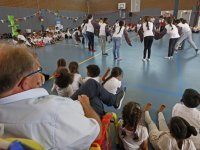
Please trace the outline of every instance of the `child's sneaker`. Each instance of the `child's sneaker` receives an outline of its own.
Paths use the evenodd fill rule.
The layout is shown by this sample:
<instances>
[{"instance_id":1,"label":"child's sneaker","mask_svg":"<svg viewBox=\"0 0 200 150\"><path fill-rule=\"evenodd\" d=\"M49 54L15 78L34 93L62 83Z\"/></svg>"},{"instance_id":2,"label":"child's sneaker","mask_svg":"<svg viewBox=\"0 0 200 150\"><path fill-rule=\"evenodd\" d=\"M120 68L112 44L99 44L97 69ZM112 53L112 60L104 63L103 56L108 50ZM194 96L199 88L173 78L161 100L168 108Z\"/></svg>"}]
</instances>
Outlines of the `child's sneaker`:
<instances>
[{"instance_id":1,"label":"child's sneaker","mask_svg":"<svg viewBox=\"0 0 200 150\"><path fill-rule=\"evenodd\" d=\"M116 100L113 106L114 106L115 109L120 109L121 105L125 95L125 92L122 90L120 90L116 95Z\"/></svg>"}]
</instances>

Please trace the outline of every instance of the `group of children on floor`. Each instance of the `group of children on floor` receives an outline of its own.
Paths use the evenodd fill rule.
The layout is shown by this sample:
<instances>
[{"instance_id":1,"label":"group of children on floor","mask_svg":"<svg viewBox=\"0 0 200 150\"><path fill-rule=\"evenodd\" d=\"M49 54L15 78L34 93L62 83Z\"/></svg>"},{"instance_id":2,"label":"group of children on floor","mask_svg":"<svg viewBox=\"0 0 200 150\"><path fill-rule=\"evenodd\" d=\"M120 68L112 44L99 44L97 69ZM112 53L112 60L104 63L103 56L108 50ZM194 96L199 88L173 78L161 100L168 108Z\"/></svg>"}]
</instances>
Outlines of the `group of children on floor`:
<instances>
[{"instance_id":1,"label":"group of children on floor","mask_svg":"<svg viewBox=\"0 0 200 150\"><path fill-rule=\"evenodd\" d=\"M122 86L121 82L120 80L123 75L123 72L121 68L117 67L113 68L110 75L108 77L109 71L110 73L110 68L107 68L107 70L103 77L100 77L100 68L96 65L90 65L86 67L87 69L87 77L83 78L79 72L79 66L77 62L70 62L68 68L65 67L67 67L65 59L62 58L57 61L57 68L54 74L55 79L53 84L52 91L53 92L57 92L59 96L68 97L72 96L73 93L78 90L80 86L86 82L87 80L92 79L96 80L99 84L102 84L105 89L109 92L113 94L117 94L119 90L123 90L126 91L126 88Z\"/></svg>"},{"instance_id":2,"label":"group of children on floor","mask_svg":"<svg viewBox=\"0 0 200 150\"><path fill-rule=\"evenodd\" d=\"M200 126L200 111L196 109L200 103L200 94L193 89L186 89L181 100L182 104L178 103L173 107L172 112L172 117L168 125L168 127L166 122L162 111L163 111L166 105L162 104L158 111L158 119L159 129L154 122L150 117L149 110L152 104L147 102L145 109L144 108L145 121L148 126L148 131L147 128L139 124L142 119L143 110L140 104L135 102L130 102L125 105L122 112L122 119L118 121L119 127L120 146L126 149L126 150L130 150L134 149L139 150L141 149L148 150L148 138L155 150L200 150L200 136L199 132Z\"/></svg>"},{"instance_id":3,"label":"group of children on floor","mask_svg":"<svg viewBox=\"0 0 200 150\"><path fill-rule=\"evenodd\" d=\"M163 111L166 105L162 104L158 111L158 115L159 129L150 117L149 110L152 104L148 103L145 108L144 111L145 118L144 119L148 126L148 129L139 123L143 120L142 119L143 110L140 104L132 101L126 104L123 108L122 115L122 119L118 120L119 130L120 146L128 150L136 149L138 150L143 149L148 150L148 138L155 150L200 150L200 136L199 132L200 126L200 111L196 109L200 103L200 94L193 89L186 89L181 100L182 104L177 103L173 108L172 113L172 117L170 121L168 127L167 125L162 111ZM70 62L68 69L65 59L59 59L57 62L57 68L54 74L55 79L53 84L52 91L57 92L59 96L68 97L72 96L75 91L79 89L80 86L90 79L95 80L105 88L109 92L113 94L117 93L119 89L127 90L122 86L120 79L123 75L122 69L118 67L113 68L110 75L108 75L110 71L109 67L103 77L100 77L100 68L96 65L91 65L87 66L87 77L83 78L79 72L79 66L77 62Z\"/></svg>"}]
</instances>

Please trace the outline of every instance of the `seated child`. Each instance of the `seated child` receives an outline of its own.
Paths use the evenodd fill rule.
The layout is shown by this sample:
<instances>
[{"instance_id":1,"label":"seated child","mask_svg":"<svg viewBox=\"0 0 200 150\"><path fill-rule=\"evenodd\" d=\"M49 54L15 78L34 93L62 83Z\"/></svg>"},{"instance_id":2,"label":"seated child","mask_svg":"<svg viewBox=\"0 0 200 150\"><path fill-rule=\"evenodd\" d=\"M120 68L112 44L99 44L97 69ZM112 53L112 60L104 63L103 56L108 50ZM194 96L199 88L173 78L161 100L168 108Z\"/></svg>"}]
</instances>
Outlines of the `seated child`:
<instances>
[{"instance_id":1,"label":"seated child","mask_svg":"<svg viewBox=\"0 0 200 150\"><path fill-rule=\"evenodd\" d=\"M200 95L196 90L192 89L186 89L181 100L181 102L184 104L178 103L173 107L172 112L172 117L177 116L184 118L191 126L194 126L198 134L197 136L192 136L189 138L193 141L196 148L196 149L200 150L200 132L199 134L200 128L200 111L196 108L199 106L200 102Z\"/></svg>"},{"instance_id":2,"label":"seated child","mask_svg":"<svg viewBox=\"0 0 200 150\"><path fill-rule=\"evenodd\" d=\"M57 69L60 67L65 67L66 69L66 64L67 66L66 61L64 58L60 58L57 62Z\"/></svg>"},{"instance_id":3,"label":"seated child","mask_svg":"<svg viewBox=\"0 0 200 150\"><path fill-rule=\"evenodd\" d=\"M192 31L194 33L199 33L199 30L198 25L195 25L195 26Z\"/></svg>"},{"instance_id":4,"label":"seated child","mask_svg":"<svg viewBox=\"0 0 200 150\"><path fill-rule=\"evenodd\" d=\"M60 33L62 38L65 39L65 33L61 28Z\"/></svg>"},{"instance_id":5,"label":"seated child","mask_svg":"<svg viewBox=\"0 0 200 150\"><path fill-rule=\"evenodd\" d=\"M59 28L57 26L55 32L57 32L58 34Z\"/></svg>"},{"instance_id":6,"label":"seated child","mask_svg":"<svg viewBox=\"0 0 200 150\"><path fill-rule=\"evenodd\" d=\"M58 92L58 96L67 97L71 97L73 94L73 90L71 85L69 84L72 84L73 80L73 75L69 73L68 69L67 69L64 67L59 67L56 71L54 75L55 79L54 84L53 82L53 86L51 90L52 92L56 92L56 91Z\"/></svg>"},{"instance_id":7,"label":"seated child","mask_svg":"<svg viewBox=\"0 0 200 150\"><path fill-rule=\"evenodd\" d=\"M87 69L87 76L89 76L84 78L86 79L83 79L84 83L89 79L93 79L97 81L97 82L101 84L102 82L101 78L99 77L100 71L100 67L99 69L98 65L90 65L86 67Z\"/></svg>"},{"instance_id":8,"label":"seated child","mask_svg":"<svg viewBox=\"0 0 200 150\"><path fill-rule=\"evenodd\" d=\"M133 102L129 102L123 107L122 116L122 120L121 118L118 122L119 132L120 142L120 146L121 148L125 148L127 150L143 150L143 149L147 150L148 148L148 131L146 127L139 125L139 123L142 119L142 115L143 111L141 106L139 103Z\"/></svg>"},{"instance_id":9,"label":"seated child","mask_svg":"<svg viewBox=\"0 0 200 150\"><path fill-rule=\"evenodd\" d=\"M74 92L79 89L79 85L82 85L84 83L82 79L82 76L79 74L78 69L79 71L79 66L77 62L70 62L69 67L69 69L70 73L74 75L74 79L72 85L73 90Z\"/></svg>"},{"instance_id":10,"label":"seated child","mask_svg":"<svg viewBox=\"0 0 200 150\"><path fill-rule=\"evenodd\" d=\"M13 38L13 41L12 41L14 45L17 45L18 43L18 39L15 35Z\"/></svg>"},{"instance_id":11,"label":"seated child","mask_svg":"<svg viewBox=\"0 0 200 150\"><path fill-rule=\"evenodd\" d=\"M49 35L45 33L44 35L43 42L46 44L51 44L51 39L47 36Z\"/></svg>"},{"instance_id":12,"label":"seated child","mask_svg":"<svg viewBox=\"0 0 200 150\"><path fill-rule=\"evenodd\" d=\"M53 34L56 32L55 28L56 27L52 26L51 31Z\"/></svg>"},{"instance_id":13,"label":"seated child","mask_svg":"<svg viewBox=\"0 0 200 150\"><path fill-rule=\"evenodd\" d=\"M25 44L26 44L27 47L31 47L36 48L39 46L32 43L30 38L28 38Z\"/></svg>"},{"instance_id":14,"label":"seated child","mask_svg":"<svg viewBox=\"0 0 200 150\"><path fill-rule=\"evenodd\" d=\"M57 43L56 39L55 41L53 37L52 39L53 35L54 34L50 33L48 35L49 39L51 42L51 44L56 44Z\"/></svg>"},{"instance_id":15,"label":"seated child","mask_svg":"<svg viewBox=\"0 0 200 150\"><path fill-rule=\"evenodd\" d=\"M75 31L72 35L72 37L76 44L75 46L78 46L78 43L81 42L81 41L79 37L82 37L81 30L82 30L80 26L79 25L78 30Z\"/></svg>"},{"instance_id":16,"label":"seated child","mask_svg":"<svg viewBox=\"0 0 200 150\"><path fill-rule=\"evenodd\" d=\"M123 73L122 69L118 67L114 67L111 72L111 75L107 78L105 80L105 77L102 78L103 82L104 80L103 84L102 84L107 91L115 95L120 89L126 91L126 87L123 87L121 83L121 81L119 81L123 75Z\"/></svg>"},{"instance_id":17,"label":"seated child","mask_svg":"<svg viewBox=\"0 0 200 150\"><path fill-rule=\"evenodd\" d=\"M65 35L66 38L72 38L72 36L70 32L68 31L71 29L67 28Z\"/></svg>"},{"instance_id":18,"label":"seated child","mask_svg":"<svg viewBox=\"0 0 200 150\"><path fill-rule=\"evenodd\" d=\"M57 36L59 40L64 40L64 38L63 38L61 33L59 32L61 31L58 31Z\"/></svg>"},{"instance_id":19,"label":"seated child","mask_svg":"<svg viewBox=\"0 0 200 150\"><path fill-rule=\"evenodd\" d=\"M25 47L25 41L23 40L18 40L17 47L20 46Z\"/></svg>"},{"instance_id":20,"label":"seated child","mask_svg":"<svg viewBox=\"0 0 200 150\"><path fill-rule=\"evenodd\" d=\"M191 136L192 135L196 136L197 134L197 132L194 127L189 124L186 120L178 116L172 117L169 123L169 129L168 127L165 120L164 116L162 112L165 107L166 107L164 104L159 108L158 113L159 129L157 128L155 123L152 120L149 113L149 108L150 108L152 104L150 103L148 103L145 108L145 121L148 125L149 131L149 137L150 143L151 143L155 150L196 150L196 149L192 141L189 139Z\"/></svg>"},{"instance_id":21,"label":"seated child","mask_svg":"<svg viewBox=\"0 0 200 150\"><path fill-rule=\"evenodd\" d=\"M45 44L41 39L38 34L34 40L34 43L39 46L42 47L40 46L45 46Z\"/></svg>"},{"instance_id":22,"label":"seated child","mask_svg":"<svg viewBox=\"0 0 200 150\"><path fill-rule=\"evenodd\" d=\"M22 33L21 29L17 29L16 31L18 32L18 40L21 40L26 41L26 37L25 39L24 35L22 35Z\"/></svg>"}]
</instances>

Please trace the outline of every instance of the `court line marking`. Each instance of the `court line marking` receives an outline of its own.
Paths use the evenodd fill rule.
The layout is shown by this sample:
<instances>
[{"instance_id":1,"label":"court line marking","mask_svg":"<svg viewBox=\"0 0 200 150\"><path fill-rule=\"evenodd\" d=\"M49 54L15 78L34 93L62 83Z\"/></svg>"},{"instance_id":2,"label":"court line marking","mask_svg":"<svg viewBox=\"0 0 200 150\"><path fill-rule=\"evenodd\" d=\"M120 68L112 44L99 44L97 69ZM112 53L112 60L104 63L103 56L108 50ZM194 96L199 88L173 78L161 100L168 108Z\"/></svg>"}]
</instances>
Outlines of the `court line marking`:
<instances>
[{"instance_id":1,"label":"court line marking","mask_svg":"<svg viewBox=\"0 0 200 150\"><path fill-rule=\"evenodd\" d=\"M87 59L79 63L79 65L84 63L100 55L102 55L102 53L100 53ZM53 76L52 76L48 79L50 80L55 77ZM112 48L112 47L107 50L106 51L106 52L111 50ZM133 39L136 38L136 36L130 39L131 40ZM123 44L127 41L120 43ZM59 45L59 44L58 43L58 45Z\"/></svg>"},{"instance_id":2,"label":"court line marking","mask_svg":"<svg viewBox=\"0 0 200 150\"><path fill-rule=\"evenodd\" d=\"M183 90L181 78L180 67L179 63L178 54L176 53L177 62L178 72L179 81L180 93L181 97L183 94Z\"/></svg>"},{"instance_id":3,"label":"court line marking","mask_svg":"<svg viewBox=\"0 0 200 150\"><path fill-rule=\"evenodd\" d=\"M68 44L56 43L58 45L64 45L75 46L75 44ZM96 47L102 47L100 46L93 46ZM83 43L82 45L84 45Z\"/></svg>"}]
</instances>

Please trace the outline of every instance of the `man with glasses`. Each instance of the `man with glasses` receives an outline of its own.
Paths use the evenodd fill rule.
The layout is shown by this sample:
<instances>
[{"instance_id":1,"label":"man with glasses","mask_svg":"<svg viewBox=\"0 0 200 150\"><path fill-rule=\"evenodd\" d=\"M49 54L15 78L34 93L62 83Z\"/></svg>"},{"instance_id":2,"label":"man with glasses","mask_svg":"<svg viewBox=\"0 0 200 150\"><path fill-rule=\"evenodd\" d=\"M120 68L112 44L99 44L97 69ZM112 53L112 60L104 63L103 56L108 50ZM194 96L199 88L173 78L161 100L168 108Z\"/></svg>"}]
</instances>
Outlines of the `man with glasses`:
<instances>
[{"instance_id":1,"label":"man with glasses","mask_svg":"<svg viewBox=\"0 0 200 150\"><path fill-rule=\"evenodd\" d=\"M41 73L42 69L32 53L29 48L23 47L17 47L13 45L9 45L7 42L0 45L0 119L0 123L4 125L4 133L2 138L22 138L31 139L37 142L46 149L79 149L88 150L92 142L100 139L102 134L102 127L100 118L94 110L94 109L103 111L103 107L102 102L108 105L114 105L117 109L120 106L124 96L122 91L122 95L113 95L109 93L99 84L95 81L91 79L86 82L71 98L65 98L53 95L49 95L45 89L39 88L44 82L44 78ZM74 101L71 99L77 99L80 101Z\"/></svg>"}]
</instances>

